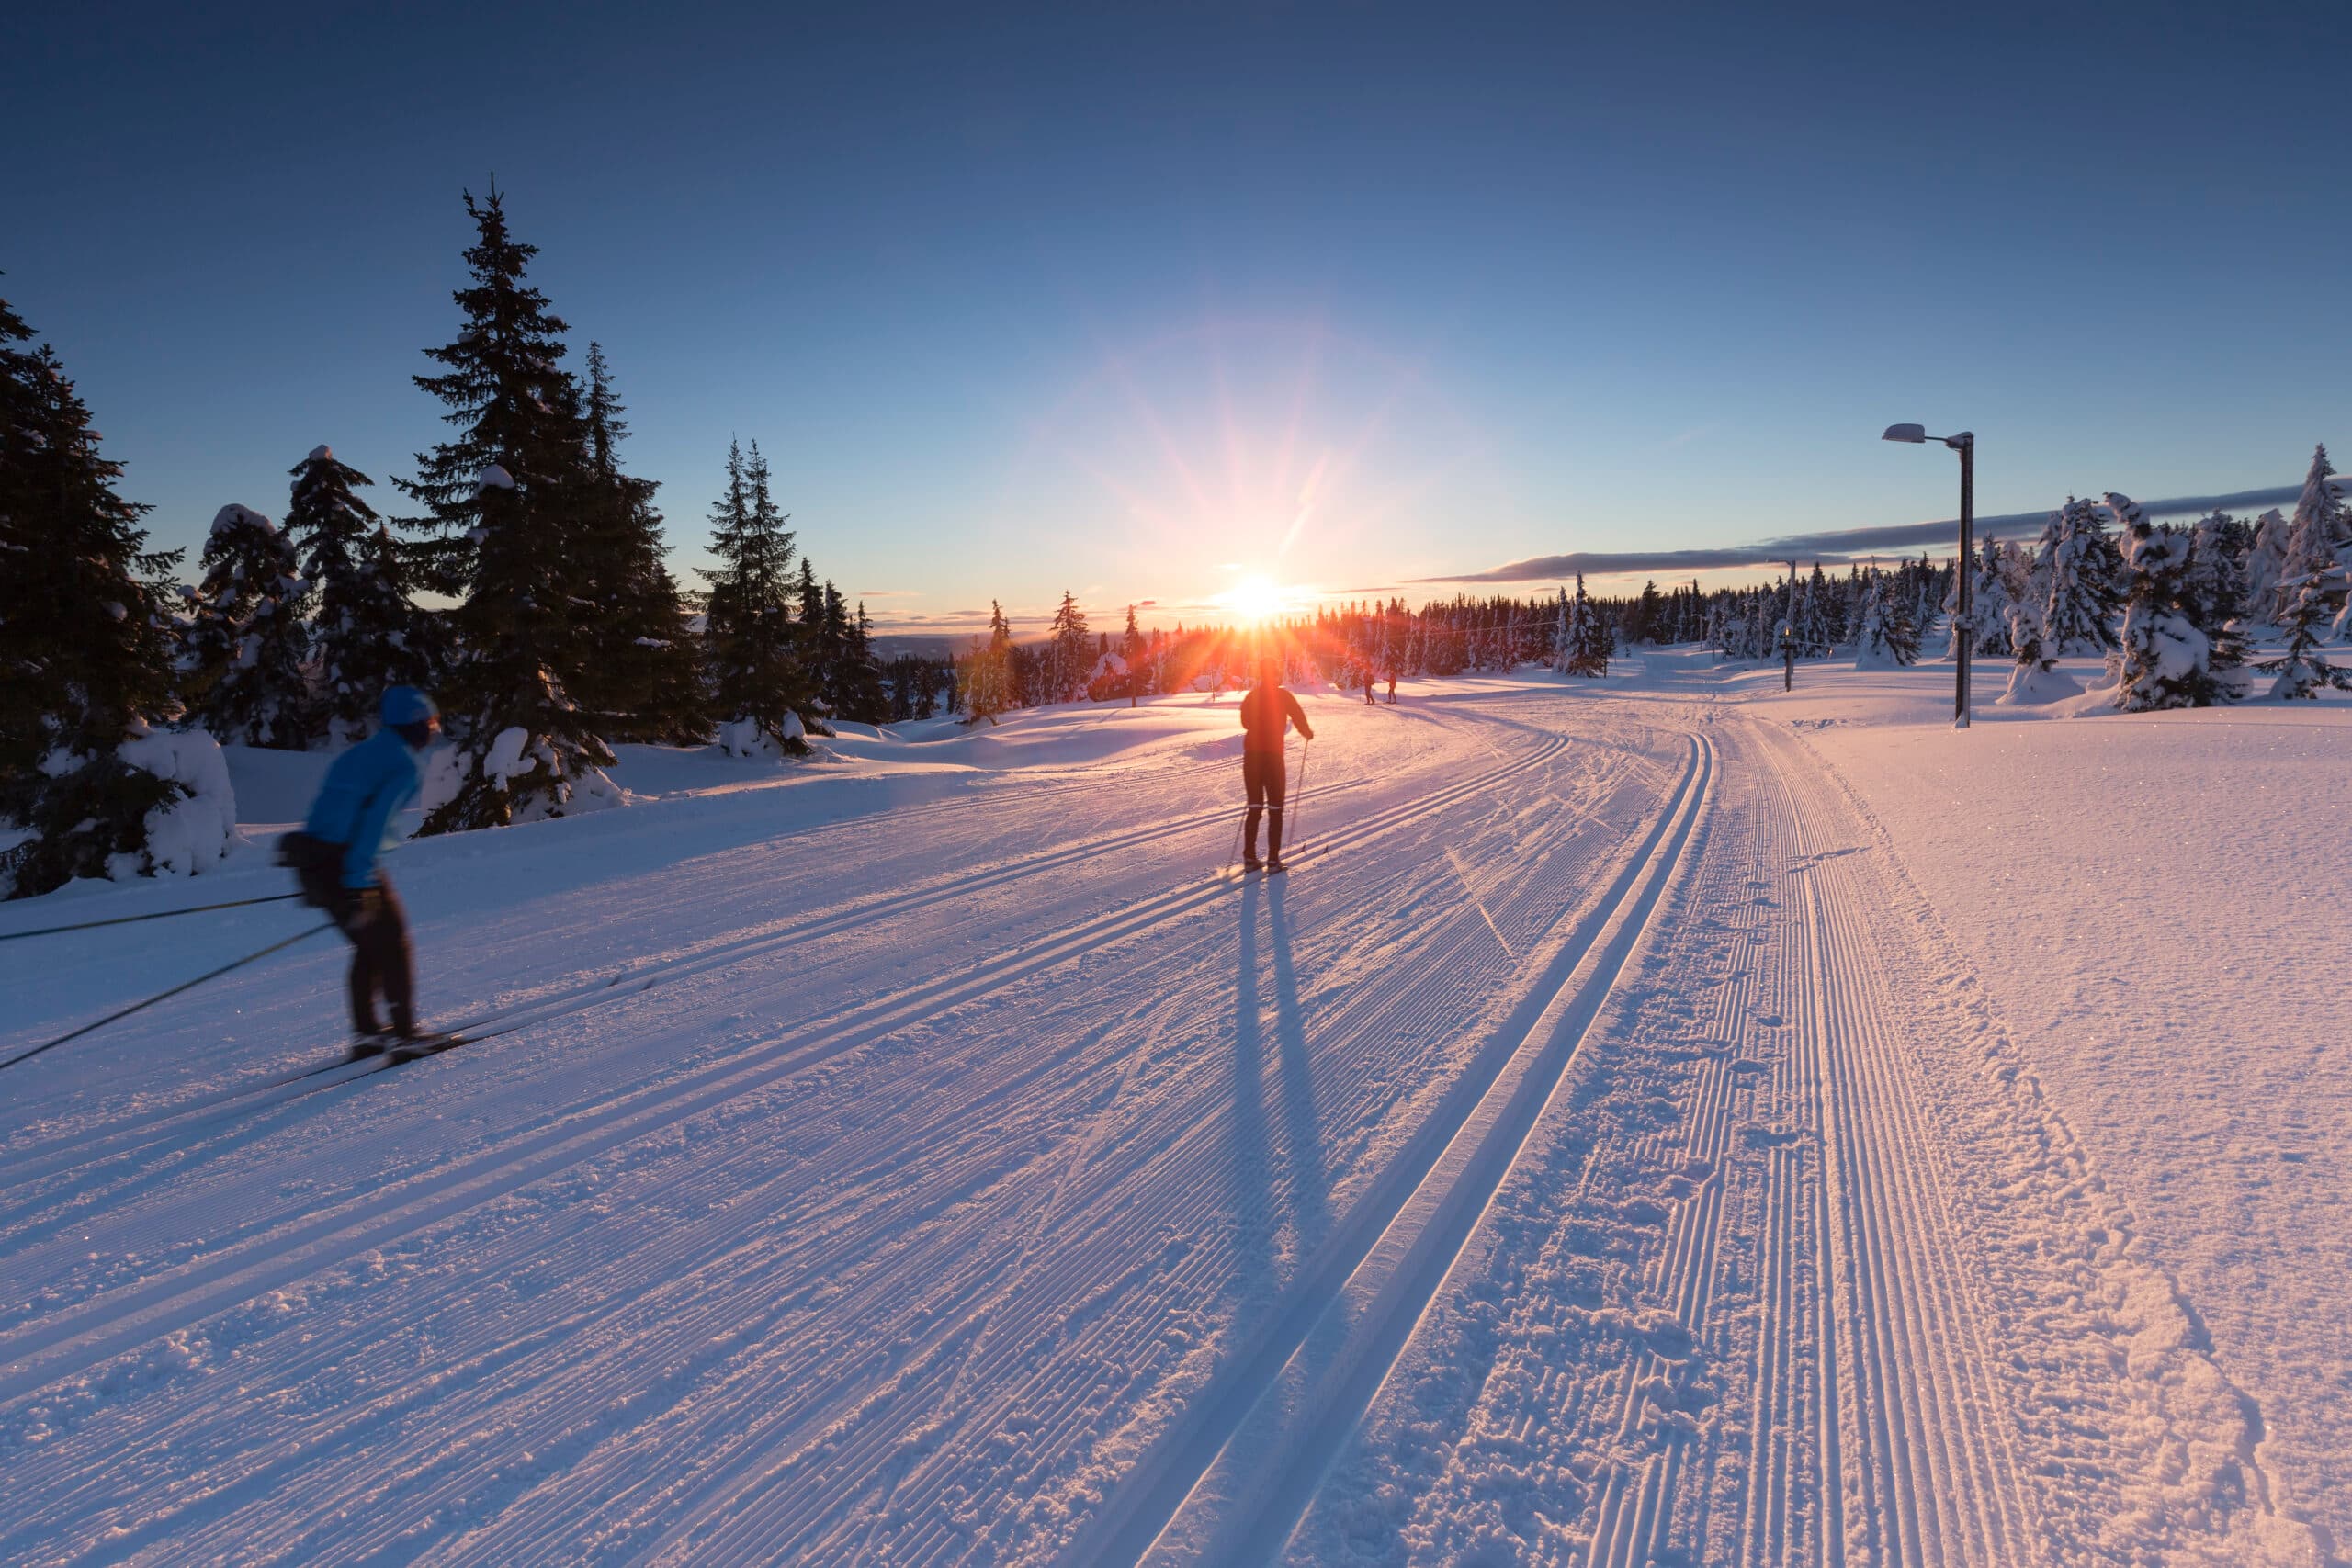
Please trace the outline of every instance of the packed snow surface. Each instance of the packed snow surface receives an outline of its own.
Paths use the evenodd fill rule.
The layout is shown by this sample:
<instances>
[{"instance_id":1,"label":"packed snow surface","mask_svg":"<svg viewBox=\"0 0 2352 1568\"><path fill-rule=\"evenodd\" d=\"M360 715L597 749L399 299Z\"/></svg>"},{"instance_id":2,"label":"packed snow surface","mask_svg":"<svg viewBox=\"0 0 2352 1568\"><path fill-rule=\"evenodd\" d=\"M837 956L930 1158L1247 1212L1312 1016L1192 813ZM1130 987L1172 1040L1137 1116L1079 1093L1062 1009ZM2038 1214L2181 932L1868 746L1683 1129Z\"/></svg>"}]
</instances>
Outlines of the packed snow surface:
<instances>
[{"instance_id":1,"label":"packed snow surface","mask_svg":"<svg viewBox=\"0 0 2352 1568\"><path fill-rule=\"evenodd\" d=\"M1233 878L1238 739L1232 693L842 733L808 761L625 746L612 775L636 808L410 843L390 863L414 922L427 1014L483 1038L401 1068L294 1074L338 1055L342 950L316 939L0 1075L0 1562L2329 1562L2352 1528L2352 1131L2340 942L2347 705L2063 718L2009 707L1951 729L1948 669L1726 671L1674 651L1617 660L1610 676L1410 682L1395 706L1311 694L1312 758L1293 750L1289 876ZM302 929L315 915L288 903L3 945L2 1056ZM268 841L300 815L324 759L232 750L244 839L202 888L212 898L279 891ZM187 883L72 892L0 909L0 932L198 902Z\"/></svg>"}]
</instances>

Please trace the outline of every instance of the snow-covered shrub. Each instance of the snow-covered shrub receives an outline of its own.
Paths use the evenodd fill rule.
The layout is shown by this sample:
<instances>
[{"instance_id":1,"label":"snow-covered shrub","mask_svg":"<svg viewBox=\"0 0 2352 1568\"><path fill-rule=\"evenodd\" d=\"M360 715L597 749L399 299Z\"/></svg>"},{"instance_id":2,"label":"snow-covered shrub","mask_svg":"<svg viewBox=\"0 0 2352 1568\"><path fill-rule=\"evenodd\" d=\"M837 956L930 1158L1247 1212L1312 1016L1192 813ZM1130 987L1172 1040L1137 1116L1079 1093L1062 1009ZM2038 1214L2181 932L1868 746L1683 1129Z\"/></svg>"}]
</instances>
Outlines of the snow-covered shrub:
<instances>
[{"instance_id":1,"label":"snow-covered shrub","mask_svg":"<svg viewBox=\"0 0 2352 1568\"><path fill-rule=\"evenodd\" d=\"M126 740L117 752L125 764L172 785L176 792L150 808L143 819L144 844L109 865L109 874L117 879L134 874L198 874L218 864L243 841L237 829L233 787L224 757L214 737L201 729L169 731L149 729Z\"/></svg>"},{"instance_id":2,"label":"snow-covered shrub","mask_svg":"<svg viewBox=\"0 0 2352 1568\"><path fill-rule=\"evenodd\" d=\"M486 746L453 745L440 749L428 762L420 795L427 833L572 816L627 804L626 793L599 767L582 764L574 755L523 727L514 725L496 733Z\"/></svg>"},{"instance_id":3,"label":"snow-covered shrub","mask_svg":"<svg viewBox=\"0 0 2352 1568\"><path fill-rule=\"evenodd\" d=\"M2079 694L2081 686L2072 678L2055 671L2055 657L2048 649L2042 633L2041 612L2038 604L2030 600L2012 604L2006 614L2014 660L2007 685L1995 705L2038 705Z\"/></svg>"},{"instance_id":4,"label":"snow-covered shrub","mask_svg":"<svg viewBox=\"0 0 2352 1568\"><path fill-rule=\"evenodd\" d=\"M219 864L242 840L236 829L233 789L219 745L204 731L164 731L134 720L128 739L103 758L56 751L41 764L46 784L0 858L0 897L51 890L76 878L200 874Z\"/></svg>"},{"instance_id":5,"label":"snow-covered shrub","mask_svg":"<svg viewBox=\"0 0 2352 1568\"><path fill-rule=\"evenodd\" d=\"M774 728L752 717L721 722L718 727L718 745L726 755L741 758L807 757L813 753L804 726L797 715L787 710Z\"/></svg>"}]
</instances>

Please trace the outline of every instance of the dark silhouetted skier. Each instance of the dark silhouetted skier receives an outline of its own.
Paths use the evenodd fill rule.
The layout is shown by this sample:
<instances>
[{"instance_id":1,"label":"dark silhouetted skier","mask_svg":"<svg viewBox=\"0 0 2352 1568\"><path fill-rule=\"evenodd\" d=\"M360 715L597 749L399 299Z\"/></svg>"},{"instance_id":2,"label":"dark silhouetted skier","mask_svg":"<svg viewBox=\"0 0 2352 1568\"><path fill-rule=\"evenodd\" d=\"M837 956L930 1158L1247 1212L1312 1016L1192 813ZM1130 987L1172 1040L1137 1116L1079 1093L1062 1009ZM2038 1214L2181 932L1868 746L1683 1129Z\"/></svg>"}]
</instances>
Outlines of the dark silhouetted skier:
<instances>
[{"instance_id":1,"label":"dark silhouetted skier","mask_svg":"<svg viewBox=\"0 0 2352 1568\"><path fill-rule=\"evenodd\" d=\"M1284 871L1282 854L1286 771L1284 752L1285 725L1295 725L1305 740L1315 736L1295 695L1282 685L1277 663L1261 660L1255 683L1240 703L1240 720L1244 729L1243 771L1246 797L1244 870ZM1269 815L1267 858L1261 863L1257 853L1258 831L1261 814Z\"/></svg>"}]
</instances>

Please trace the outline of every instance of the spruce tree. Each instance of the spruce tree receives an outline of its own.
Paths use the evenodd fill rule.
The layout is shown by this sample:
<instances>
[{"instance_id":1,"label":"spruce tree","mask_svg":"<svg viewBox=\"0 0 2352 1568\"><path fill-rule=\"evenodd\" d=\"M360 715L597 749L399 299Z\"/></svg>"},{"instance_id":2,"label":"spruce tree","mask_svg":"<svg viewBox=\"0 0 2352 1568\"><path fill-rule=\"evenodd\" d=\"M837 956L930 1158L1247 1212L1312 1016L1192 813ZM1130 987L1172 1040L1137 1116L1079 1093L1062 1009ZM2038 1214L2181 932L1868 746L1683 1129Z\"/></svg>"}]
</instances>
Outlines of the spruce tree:
<instances>
[{"instance_id":1,"label":"spruce tree","mask_svg":"<svg viewBox=\"0 0 2352 1568\"><path fill-rule=\"evenodd\" d=\"M0 851L0 898L38 896L75 878L201 868L226 852L234 821L225 774L209 740L152 732L175 712L166 608L180 552L146 551L142 505L123 500L114 490L122 465L102 457L89 413L51 348L24 349L31 330L0 299L0 826L22 833Z\"/></svg>"},{"instance_id":2,"label":"spruce tree","mask_svg":"<svg viewBox=\"0 0 2352 1568\"><path fill-rule=\"evenodd\" d=\"M999 603L992 599L989 626L986 642L967 658L964 682L965 723L970 725L985 719L993 726L999 722L999 716L1011 705L1010 677L1011 632Z\"/></svg>"},{"instance_id":3,"label":"spruce tree","mask_svg":"<svg viewBox=\"0 0 2352 1568\"><path fill-rule=\"evenodd\" d=\"M382 691L392 684L424 684L429 676L426 637L408 594L405 552L355 490L373 484L368 476L336 459L329 446L321 444L294 468L285 530L299 555L302 574L317 590L319 608L311 633L311 655L316 676L312 737L342 744L363 739L374 727Z\"/></svg>"},{"instance_id":4,"label":"spruce tree","mask_svg":"<svg viewBox=\"0 0 2352 1568\"><path fill-rule=\"evenodd\" d=\"M1972 616L1974 624L1973 651L1977 657L2006 658L2012 654L2008 612L2015 599L2005 568L2001 544L1988 535L1984 541L1980 557L1969 568L1972 574Z\"/></svg>"},{"instance_id":5,"label":"spruce tree","mask_svg":"<svg viewBox=\"0 0 2352 1568\"><path fill-rule=\"evenodd\" d=\"M1089 630L1086 617L1072 593L1066 590L1050 625L1049 702L1069 702L1080 695L1091 662L1088 656Z\"/></svg>"},{"instance_id":6,"label":"spruce tree","mask_svg":"<svg viewBox=\"0 0 2352 1568\"><path fill-rule=\"evenodd\" d=\"M616 448L629 433L600 344L591 342L585 362L589 378L585 407L585 541L594 558L588 577L601 604L588 626L588 654L578 694L608 739L686 745L707 741L712 726L700 643L689 634L678 586L664 562L663 520L652 502L658 484L624 472Z\"/></svg>"},{"instance_id":7,"label":"spruce tree","mask_svg":"<svg viewBox=\"0 0 2352 1568\"><path fill-rule=\"evenodd\" d=\"M1920 638L1912 606L1913 601L1894 574L1873 571L1869 578L1860 613L1854 667L1858 670L1883 670L1911 665L1917 661Z\"/></svg>"},{"instance_id":8,"label":"spruce tree","mask_svg":"<svg viewBox=\"0 0 2352 1568\"><path fill-rule=\"evenodd\" d=\"M2245 642L2243 623L2247 609L2243 564L2252 542L2252 529L2228 513L2216 511L2199 522L2190 534L2190 557L2182 593L2182 608L2212 645L2209 661L2218 679L2245 665Z\"/></svg>"},{"instance_id":9,"label":"spruce tree","mask_svg":"<svg viewBox=\"0 0 2352 1568\"><path fill-rule=\"evenodd\" d=\"M2352 670L2334 666L2319 649L2326 636L2330 621L2352 606L2346 569L2341 567L2285 579L2279 589L2289 596L2276 619L2286 637L2286 647L2279 657L2256 664L2255 669L2276 677L2267 694L2275 700L2314 699L2323 688L2352 690Z\"/></svg>"},{"instance_id":10,"label":"spruce tree","mask_svg":"<svg viewBox=\"0 0 2352 1568\"><path fill-rule=\"evenodd\" d=\"M754 442L747 460L739 444L729 444L726 487L713 510L711 551L721 564L712 579L706 625L717 708L744 743L729 740L729 750L748 753L754 734L790 755L808 753L801 711L812 705L803 667L800 636L790 616L795 538L773 499L768 468Z\"/></svg>"},{"instance_id":11,"label":"spruce tree","mask_svg":"<svg viewBox=\"0 0 2352 1568\"><path fill-rule=\"evenodd\" d=\"M2125 529L2121 549L2127 573L2128 595L2120 637L2120 667L2113 705L2128 711L2208 705L2234 699L2234 687L2217 677L2211 666L2212 642L2194 620L2186 602L2192 547L2189 535L2168 526L2154 527L2128 498L2110 492L2107 502Z\"/></svg>"},{"instance_id":12,"label":"spruce tree","mask_svg":"<svg viewBox=\"0 0 2352 1568\"><path fill-rule=\"evenodd\" d=\"M1570 607L1567 660L1563 671L1592 679L1606 676L1613 637L1599 609L1589 597L1582 573L1578 573Z\"/></svg>"},{"instance_id":13,"label":"spruce tree","mask_svg":"<svg viewBox=\"0 0 2352 1568\"><path fill-rule=\"evenodd\" d=\"M2121 558L2112 537L2109 535L2097 502L2071 498L2046 525L2035 564L2041 601L2041 637L2052 657L2108 652L2118 648L2116 624L2121 603Z\"/></svg>"},{"instance_id":14,"label":"spruce tree","mask_svg":"<svg viewBox=\"0 0 2352 1568\"><path fill-rule=\"evenodd\" d=\"M233 502L216 513L202 554L203 580L188 597L189 623L183 636L183 690L196 720L218 740L278 750L304 750L316 728L314 706L303 668L308 651L304 615L312 595L300 570L295 541L268 517Z\"/></svg>"},{"instance_id":15,"label":"spruce tree","mask_svg":"<svg viewBox=\"0 0 2352 1568\"><path fill-rule=\"evenodd\" d=\"M842 709L844 716L864 724L878 725L888 718L880 666L873 649L873 626L862 599L845 623L842 666Z\"/></svg>"},{"instance_id":16,"label":"spruce tree","mask_svg":"<svg viewBox=\"0 0 2352 1568\"><path fill-rule=\"evenodd\" d=\"M2283 576L2291 524L2276 507L2266 510L2252 525L2250 545L2242 563L2247 614L2263 624L2273 624L2279 602L2278 585Z\"/></svg>"},{"instance_id":17,"label":"spruce tree","mask_svg":"<svg viewBox=\"0 0 2352 1568\"><path fill-rule=\"evenodd\" d=\"M2277 623L2285 628L2288 606L2301 599L2302 587L2309 580L2331 570L2352 540L2352 513L2345 507L2343 487L2338 484L2324 445L2316 446L2302 491L2287 530L2273 605Z\"/></svg>"},{"instance_id":18,"label":"spruce tree","mask_svg":"<svg viewBox=\"0 0 2352 1568\"><path fill-rule=\"evenodd\" d=\"M446 404L458 437L418 456L418 478L400 484L426 512L403 525L432 536L420 551L431 587L464 597L451 617L459 646L443 703L455 747L427 778L425 834L567 815L624 801L604 771L615 758L572 694L594 649L588 627L601 606L591 573L601 564L589 526L594 486L584 464L582 397L560 367L565 327L525 275L536 248L513 240L496 191L484 202L464 197L478 237L463 254L472 281L454 295L466 322L452 344L425 352L446 370L413 381Z\"/></svg>"}]
</instances>

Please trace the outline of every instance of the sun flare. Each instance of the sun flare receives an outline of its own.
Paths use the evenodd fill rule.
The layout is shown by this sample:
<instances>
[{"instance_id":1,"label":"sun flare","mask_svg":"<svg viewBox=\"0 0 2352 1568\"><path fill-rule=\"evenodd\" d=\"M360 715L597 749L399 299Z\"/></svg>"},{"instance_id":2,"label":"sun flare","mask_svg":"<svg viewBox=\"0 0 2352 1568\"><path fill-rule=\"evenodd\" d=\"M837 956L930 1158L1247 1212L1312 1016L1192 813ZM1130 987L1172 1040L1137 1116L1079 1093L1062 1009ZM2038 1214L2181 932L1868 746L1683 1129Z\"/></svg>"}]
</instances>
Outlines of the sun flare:
<instances>
[{"instance_id":1,"label":"sun flare","mask_svg":"<svg viewBox=\"0 0 2352 1568\"><path fill-rule=\"evenodd\" d=\"M1289 607L1293 597L1263 574L1251 574L1243 578L1229 590L1214 596L1213 601L1238 620L1250 624L1261 624L1276 618Z\"/></svg>"}]
</instances>

